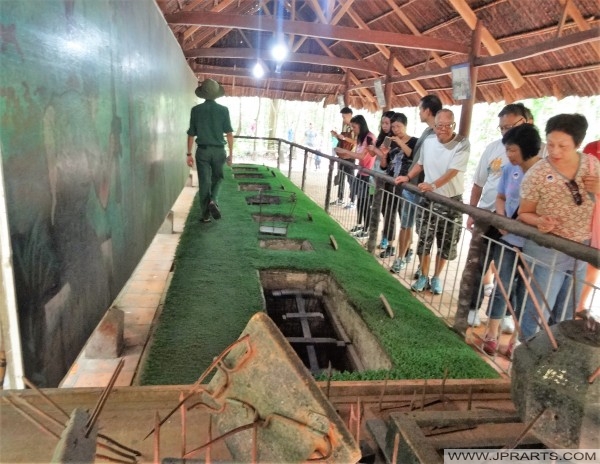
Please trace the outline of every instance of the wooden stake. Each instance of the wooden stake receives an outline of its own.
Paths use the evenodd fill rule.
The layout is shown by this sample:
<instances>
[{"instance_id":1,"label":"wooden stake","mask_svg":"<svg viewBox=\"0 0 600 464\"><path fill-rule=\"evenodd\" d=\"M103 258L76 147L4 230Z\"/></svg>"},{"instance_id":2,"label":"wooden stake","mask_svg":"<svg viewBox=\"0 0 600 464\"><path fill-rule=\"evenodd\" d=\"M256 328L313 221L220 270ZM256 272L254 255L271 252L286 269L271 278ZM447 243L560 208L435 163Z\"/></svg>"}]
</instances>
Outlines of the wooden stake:
<instances>
[{"instance_id":1,"label":"wooden stake","mask_svg":"<svg viewBox=\"0 0 600 464\"><path fill-rule=\"evenodd\" d=\"M183 401L184 396L183 392L180 392L179 400L181 405L180 407L181 421L181 429L182 435L181 433L182 447L182 459L186 452L186 408Z\"/></svg>"},{"instance_id":2,"label":"wooden stake","mask_svg":"<svg viewBox=\"0 0 600 464\"><path fill-rule=\"evenodd\" d=\"M329 235L330 242L332 246L336 251L338 250L338 246L337 242L333 236L334 235Z\"/></svg>"},{"instance_id":3,"label":"wooden stake","mask_svg":"<svg viewBox=\"0 0 600 464\"><path fill-rule=\"evenodd\" d=\"M386 311L390 318L394 319L394 313L389 303L386 298L383 294L380 294L380 299L382 302Z\"/></svg>"},{"instance_id":4,"label":"wooden stake","mask_svg":"<svg viewBox=\"0 0 600 464\"><path fill-rule=\"evenodd\" d=\"M595 381L595 379L599 377L600 375L600 365L588 379L588 383L591 384Z\"/></svg>"},{"instance_id":5,"label":"wooden stake","mask_svg":"<svg viewBox=\"0 0 600 464\"><path fill-rule=\"evenodd\" d=\"M394 439L394 443L392 459L391 463L393 464L397 464L398 460L399 444L400 437L398 432L397 434L396 432Z\"/></svg>"}]
</instances>

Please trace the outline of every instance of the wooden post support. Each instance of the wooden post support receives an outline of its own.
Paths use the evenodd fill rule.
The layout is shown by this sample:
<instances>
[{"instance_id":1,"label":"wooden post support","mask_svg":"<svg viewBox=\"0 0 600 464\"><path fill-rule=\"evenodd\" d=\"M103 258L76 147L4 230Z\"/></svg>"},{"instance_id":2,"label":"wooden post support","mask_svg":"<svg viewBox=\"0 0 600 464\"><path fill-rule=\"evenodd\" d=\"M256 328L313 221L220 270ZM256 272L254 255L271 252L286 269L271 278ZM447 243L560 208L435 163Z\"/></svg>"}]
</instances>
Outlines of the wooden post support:
<instances>
[{"instance_id":1,"label":"wooden post support","mask_svg":"<svg viewBox=\"0 0 600 464\"><path fill-rule=\"evenodd\" d=\"M380 294L380 298L384 306L384 307L390 318L394 319L394 313L389 303L386 298L383 294Z\"/></svg>"},{"instance_id":2,"label":"wooden post support","mask_svg":"<svg viewBox=\"0 0 600 464\"><path fill-rule=\"evenodd\" d=\"M330 242L332 246L336 251L338 250L338 246L337 242L333 236L334 235L330 235L329 238L330 238Z\"/></svg>"}]
</instances>

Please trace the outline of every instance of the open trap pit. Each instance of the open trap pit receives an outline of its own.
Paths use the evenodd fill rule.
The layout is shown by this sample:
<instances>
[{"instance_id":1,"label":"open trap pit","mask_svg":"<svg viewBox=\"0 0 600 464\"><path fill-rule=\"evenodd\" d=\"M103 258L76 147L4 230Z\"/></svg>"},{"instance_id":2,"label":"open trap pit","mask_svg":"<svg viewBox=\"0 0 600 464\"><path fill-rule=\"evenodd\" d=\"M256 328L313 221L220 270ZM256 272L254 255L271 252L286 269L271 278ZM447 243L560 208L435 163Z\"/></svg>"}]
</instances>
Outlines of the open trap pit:
<instances>
[{"instance_id":1,"label":"open trap pit","mask_svg":"<svg viewBox=\"0 0 600 464\"><path fill-rule=\"evenodd\" d=\"M271 190L271 188L270 184L266 183L255 183L241 182L237 185L239 185L239 190L242 191L260 191Z\"/></svg>"},{"instance_id":2,"label":"open trap pit","mask_svg":"<svg viewBox=\"0 0 600 464\"><path fill-rule=\"evenodd\" d=\"M235 179L256 179L265 178L264 174L263 173L255 172L243 172L237 173L235 171L233 175Z\"/></svg>"},{"instance_id":3,"label":"open trap pit","mask_svg":"<svg viewBox=\"0 0 600 464\"><path fill-rule=\"evenodd\" d=\"M258 241L261 248L272 250L291 251L313 251L314 249L310 242L308 240L296 239L266 239Z\"/></svg>"},{"instance_id":4,"label":"open trap pit","mask_svg":"<svg viewBox=\"0 0 600 464\"><path fill-rule=\"evenodd\" d=\"M375 337L348 301L344 291L328 274L312 274L279 270L262 270L260 276L266 304L266 312L276 324L309 370L314 373L319 373L327 370L330 363L333 370L342 371L354 371L388 369L392 367L391 361Z\"/></svg>"},{"instance_id":5,"label":"open trap pit","mask_svg":"<svg viewBox=\"0 0 600 464\"><path fill-rule=\"evenodd\" d=\"M272 204L276 205L281 204L282 201L280 196L260 194L261 195L255 195L246 197L246 203L249 205L255 205Z\"/></svg>"}]
</instances>

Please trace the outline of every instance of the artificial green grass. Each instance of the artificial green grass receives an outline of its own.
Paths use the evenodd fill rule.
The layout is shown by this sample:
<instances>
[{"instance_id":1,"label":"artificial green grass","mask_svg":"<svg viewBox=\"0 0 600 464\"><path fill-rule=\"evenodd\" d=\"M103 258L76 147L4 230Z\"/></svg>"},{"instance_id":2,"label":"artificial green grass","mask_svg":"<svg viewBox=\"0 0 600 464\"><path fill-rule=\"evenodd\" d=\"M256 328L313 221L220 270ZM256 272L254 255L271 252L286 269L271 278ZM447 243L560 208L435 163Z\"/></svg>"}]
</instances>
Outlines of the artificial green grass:
<instances>
[{"instance_id":1,"label":"artificial green grass","mask_svg":"<svg viewBox=\"0 0 600 464\"><path fill-rule=\"evenodd\" d=\"M274 195L282 191L295 193L294 222L289 224L287 238L309 240L315 251L286 251L259 248L258 222L252 220L252 213L289 214L292 208L285 195L281 205L247 205L245 198L259 193L252 191L239 191L231 169L226 170L219 201L223 219L207 224L199 223L199 207L195 199L177 250L173 277L141 378L141 384L182 384L193 383L218 354L238 337L253 313L264 309L258 270L281 269L314 273L329 273L345 291L349 300L392 359L394 366L390 371L369 371L358 373L335 373L334 380L348 380L442 378L447 372L448 378L497 378L498 374L453 332L406 289L344 230L319 207L278 171L261 166L259 172L266 174L264 179L240 179L239 182L268 182ZM393 320L387 316L378 297L383 292L396 314ZM331 245L329 235L334 235L338 245L337 252Z\"/></svg>"}]
</instances>

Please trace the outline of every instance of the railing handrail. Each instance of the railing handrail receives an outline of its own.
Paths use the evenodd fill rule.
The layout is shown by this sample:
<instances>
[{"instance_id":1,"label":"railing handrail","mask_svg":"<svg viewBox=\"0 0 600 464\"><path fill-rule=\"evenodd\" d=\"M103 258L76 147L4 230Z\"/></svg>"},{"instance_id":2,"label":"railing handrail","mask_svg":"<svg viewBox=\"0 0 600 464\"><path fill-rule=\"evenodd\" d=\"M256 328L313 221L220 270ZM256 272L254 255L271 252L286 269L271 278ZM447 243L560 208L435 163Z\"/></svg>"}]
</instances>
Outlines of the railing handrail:
<instances>
[{"instance_id":1,"label":"railing handrail","mask_svg":"<svg viewBox=\"0 0 600 464\"><path fill-rule=\"evenodd\" d=\"M410 183L406 183L402 186L412 192L417 193L430 200L455 209L472 217L476 223L480 223L483 229L490 225L532 240L542 246L552 248L575 258L591 264L596 267L600 267L600 251L590 246L548 233L542 233L536 228L523 223L517 220L505 217L490 211L469 205L432 192L421 192L417 187ZM353 167L387 183L394 184L394 178L377 171L359 167L353 163L285 139L272 137L234 136L239 139L262 140L275 141L281 143L285 143L289 145L328 159L332 162Z\"/></svg>"}]
</instances>

